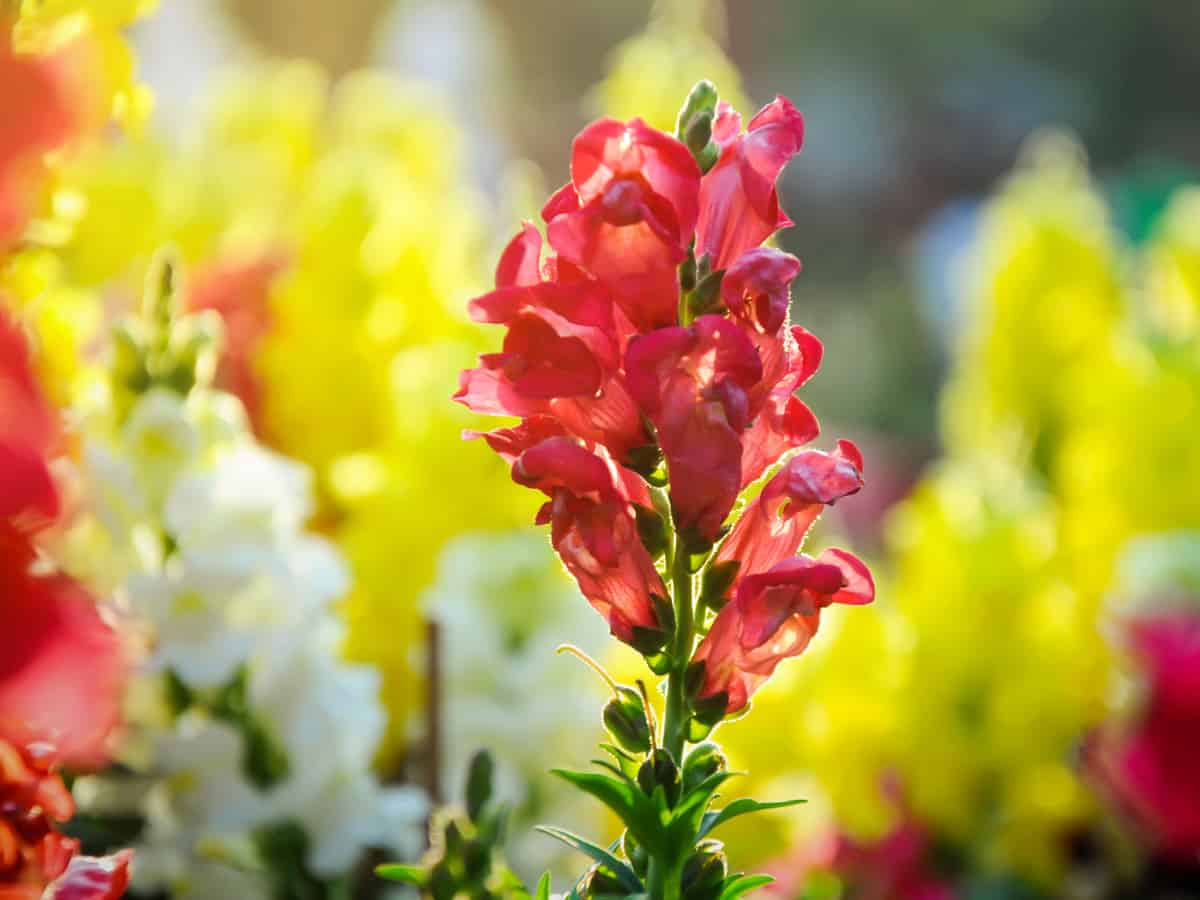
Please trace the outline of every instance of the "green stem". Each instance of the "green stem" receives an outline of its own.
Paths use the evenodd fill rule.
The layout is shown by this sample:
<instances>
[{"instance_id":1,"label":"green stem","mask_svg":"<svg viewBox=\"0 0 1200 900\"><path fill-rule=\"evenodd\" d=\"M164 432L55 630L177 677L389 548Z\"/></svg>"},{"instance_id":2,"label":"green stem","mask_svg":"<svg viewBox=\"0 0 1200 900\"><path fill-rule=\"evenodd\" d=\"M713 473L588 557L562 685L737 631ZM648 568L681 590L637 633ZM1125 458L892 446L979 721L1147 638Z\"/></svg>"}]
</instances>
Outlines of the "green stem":
<instances>
[{"instance_id":1,"label":"green stem","mask_svg":"<svg viewBox=\"0 0 1200 900\"><path fill-rule=\"evenodd\" d=\"M694 641L693 576L689 568L689 555L680 538L676 535L672 564L672 591L676 623L676 633L672 650L673 664L668 676L664 729L664 745L678 763L682 763L689 718L684 690L685 673L692 654Z\"/></svg>"}]
</instances>

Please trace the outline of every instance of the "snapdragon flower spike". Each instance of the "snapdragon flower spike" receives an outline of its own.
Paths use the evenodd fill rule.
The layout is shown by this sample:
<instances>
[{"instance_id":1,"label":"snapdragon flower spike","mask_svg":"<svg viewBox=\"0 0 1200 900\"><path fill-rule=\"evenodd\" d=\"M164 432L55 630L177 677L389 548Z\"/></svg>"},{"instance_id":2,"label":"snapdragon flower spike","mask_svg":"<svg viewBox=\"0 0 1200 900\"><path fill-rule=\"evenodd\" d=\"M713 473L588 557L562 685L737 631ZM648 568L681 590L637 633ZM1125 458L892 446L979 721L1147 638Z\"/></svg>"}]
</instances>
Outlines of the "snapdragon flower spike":
<instances>
[{"instance_id":1,"label":"snapdragon flower spike","mask_svg":"<svg viewBox=\"0 0 1200 900\"><path fill-rule=\"evenodd\" d=\"M651 505L645 486L636 475L620 469L600 448L593 452L566 437L549 437L522 451L513 464L514 481L540 490L550 498L539 513L538 524L550 524L552 544L591 605L605 618L615 636L645 653L657 652L666 637L665 624L658 621L654 598L666 598L667 590L638 534L634 504Z\"/></svg>"},{"instance_id":2,"label":"snapdragon flower spike","mask_svg":"<svg viewBox=\"0 0 1200 900\"><path fill-rule=\"evenodd\" d=\"M742 437L751 420L749 391L762 380L762 364L751 341L730 319L707 314L688 327L665 328L634 338L628 346L625 364L630 391L655 428L670 472L672 505L677 529L706 543L714 541L739 492L741 479Z\"/></svg>"},{"instance_id":3,"label":"snapdragon flower spike","mask_svg":"<svg viewBox=\"0 0 1200 900\"><path fill-rule=\"evenodd\" d=\"M692 703L698 714L714 721L743 709L756 689L770 677L781 660L801 654L818 631L821 611L833 603L859 605L872 602L875 588L869 570L859 559L844 551L830 548L814 559L805 555L794 556L763 572L741 578L735 599L721 610L693 657L693 664L703 664L703 676Z\"/></svg>"},{"instance_id":4,"label":"snapdragon flower spike","mask_svg":"<svg viewBox=\"0 0 1200 900\"><path fill-rule=\"evenodd\" d=\"M636 119L626 123L603 118L586 127L573 141L570 182L554 195L543 210L549 242L560 257L607 283L631 323L641 331L673 324L677 321L678 287L677 267L684 259L697 225L701 170L684 144Z\"/></svg>"},{"instance_id":5,"label":"snapdragon flower spike","mask_svg":"<svg viewBox=\"0 0 1200 900\"><path fill-rule=\"evenodd\" d=\"M780 205L775 183L784 166L801 149L804 135L804 118L785 97L777 98L750 119L746 132L742 133L740 116L725 102L718 103L712 138L722 148L717 163L702 179L700 193L700 214L697 224L697 256L707 254L712 258L714 270L729 267L745 252L758 246L774 232L792 224Z\"/></svg>"}]
</instances>

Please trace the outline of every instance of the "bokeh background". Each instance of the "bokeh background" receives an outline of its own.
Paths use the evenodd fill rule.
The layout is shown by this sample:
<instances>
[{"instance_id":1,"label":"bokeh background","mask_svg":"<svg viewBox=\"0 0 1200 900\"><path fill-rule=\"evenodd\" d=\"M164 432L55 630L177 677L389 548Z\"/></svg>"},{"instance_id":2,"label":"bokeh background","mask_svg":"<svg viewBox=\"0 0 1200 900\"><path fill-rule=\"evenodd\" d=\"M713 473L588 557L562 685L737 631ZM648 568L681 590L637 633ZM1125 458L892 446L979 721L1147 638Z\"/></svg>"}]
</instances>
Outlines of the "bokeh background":
<instances>
[{"instance_id":1,"label":"bokeh background","mask_svg":"<svg viewBox=\"0 0 1200 900\"><path fill-rule=\"evenodd\" d=\"M8 286L54 285L58 304L31 301L44 329L86 349L97 315L79 297L98 293L110 307L133 293L155 247L171 241L193 273L192 306L218 308L231 338L221 377L244 401L259 439L314 469L315 527L333 539L350 566L345 655L380 669L388 718L378 770L453 799L471 750L491 744L520 826L544 817L586 831L613 825L568 803L543 773L553 763L586 760L604 685L552 648L565 639L602 654L604 634L529 525L534 508L495 459L457 434L476 423L448 402L458 371L494 339L464 319L464 301L487 285L496 250L566 177L571 137L595 115L640 116L667 131L691 83L708 76L744 114L785 93L807 117L806 147L779 184L794 225L778 242L803 260L791 314L825 342L823 371L805 391L829 441L845 435L865 447L868 488L828 516L815 540L846 542L874 562L882 589L871 611L830 620L819 641L755 702L756 714L720 732L764 799L808 795L812 803L733 834L734 853L775 870L781 896L814 898L1079 897L1157 896L1199 897L1194 859L1162 855L1173 817L1130 800L1103 760L1108 734L1133 720L1146 684L1124 641L1123 623L1162 602L1200 616L1200 184L1200 5L1184 0L836 0L339 0L170 0L131 28L141 79L156 99L130 136L79 160L63 176L56 211L71 220L71 235L53 268L34 254L18 261ZM578 865L518 828L509 853L521 874ZM65 350L49 371L64 398L87 389Z\"/></svg>"}]
</instances>

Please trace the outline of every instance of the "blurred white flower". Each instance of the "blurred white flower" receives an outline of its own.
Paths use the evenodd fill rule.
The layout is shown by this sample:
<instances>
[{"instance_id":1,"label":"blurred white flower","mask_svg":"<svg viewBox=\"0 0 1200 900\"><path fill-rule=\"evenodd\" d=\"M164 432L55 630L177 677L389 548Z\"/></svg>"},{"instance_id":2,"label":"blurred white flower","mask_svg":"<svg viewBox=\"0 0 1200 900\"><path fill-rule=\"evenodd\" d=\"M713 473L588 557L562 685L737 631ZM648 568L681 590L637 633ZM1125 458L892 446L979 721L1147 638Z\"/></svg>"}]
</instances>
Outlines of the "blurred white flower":
<instances>
[{"instance_id":1,"label":"blurred white flower","mask_svg":"<svg viewBox=\"0 0 1200 900\"><path fill-rule=\"evenodd\" d=\"M499 534L464 535L448 544L440 557L437 578L422 599L427 614L438 623L442 646L444 755L442 767L449 797L461 797L469 757L482 746L492 750L496 761L496 795L516 807L516 825L510 833L522 832L520 825L549 820L584 833L596 823L565 786L546 771L545 759L556 758L584 764L600 735L597 722L607 691L601 679L574 659L556 653L557 646L568 641L591 653L605 646L605 628L562 569L544 536L531 530ZM539 837L519 839L509 847L509 858L519 874L532 879L562 855L552 842Z\"/></svg>"},{"instance_id":2,"label":"blurred white flower","mask_svg":"<svg viewBox=\"0 0 1200 900\"><path fill-rule=\"evenodd\" d=\"M176 473L191 463L200 450L200 437L187 411L184 399L174 392L163 388L152 388L137 400L120 432L119 442L143 495L155 506L162 501Z\"/></svg>"},{"instance_id":3,"label":"blurred white flower","mask_svg":"<svg viewBox=\"0 0 1200 900\"><path fill-rule=\"evenodd\" d=\"M171 669L190 686L201 688L213 687L229 680L251 652L257 636L253 630L232 630L230 610L240 592L248 589L247 581L224 573L198 570L185 566L172 566L165 571L131 576L125 587L131 611L154 628L153 649L147 664L152 671Z\"/></svg>"},{"instance_id":4,"label":"blurred white flower","mask_svg":"<svg viewBox=\"0 0 1200 900\"><path fill-rule=\"evenodd\" d=\"M146 657L127 697L128 735L118 754L124 768L78 782L80 804L102 815L139 814L143 819L134 878L139 891L168 890L173 897L270 897L273 885L254 847L256 828L297 823L307 833L309 868L322 877L342 876L369 846L409 854L417 852L427 804L419 789L382 787L370 767L385 726L377 670L340 660L341 627L330 605L351 587L348 567L331 542L303 531L312 506L310 473L305 467L255 444L239 401L229 395L198 388L185 399L160 389L140 397L123 427L89 438L83 482L91 484L75 534L93 548L131 548L108 576L145 635ZM286 766L267 786L257 767L261 753L284 755Z\"/></svg>"}]
</instances>

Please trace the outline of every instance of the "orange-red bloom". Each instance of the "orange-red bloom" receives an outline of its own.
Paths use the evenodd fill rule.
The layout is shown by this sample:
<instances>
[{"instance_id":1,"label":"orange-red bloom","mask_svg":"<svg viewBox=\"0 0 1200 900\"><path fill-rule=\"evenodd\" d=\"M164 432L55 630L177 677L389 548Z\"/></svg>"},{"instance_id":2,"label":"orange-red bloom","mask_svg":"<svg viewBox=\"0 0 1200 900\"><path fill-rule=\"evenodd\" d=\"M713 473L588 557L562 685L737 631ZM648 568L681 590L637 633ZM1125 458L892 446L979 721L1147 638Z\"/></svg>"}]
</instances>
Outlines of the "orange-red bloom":
<instances>
[{"instance_id":1,"label":"orange-red bloom","mask_svg":"<svg viewBox=\"0 0 1200 900\"><path fill-rule=\"evenodd\" d=\"M56 520L61 506L48 459L58 440L58 421L35 381L27 347L19 328L0 310L0 620L5 624L0 630L0 739L20 745L36 742L52 742L63 760L79 765L97 764L104 759L106 738L118 720L125 665L119 640L83 587L64 575L35 569L37 535Z\"/></svg>"},{"instance_id":2,"label":"orange-red bloom","mask_svg":"<svg viewBox=\"0 0 1200 900\"><path fill-rule=\"evenodd\" d=\"M55 58L19 55L13 52L9 26L0 19L0 250L4 249L22 228L29 214L32 172L36 171L42 155L64 143L76 125L77 113L65 89L61 62Z\"/></svg>"},{"instance_id":3,"label":"orange-red bloom","mask_svg":"<svg viewBox=\"0 0 1200 900\"><path fill-rule=\"evenodd\" d=\"M62 780L53 770L57 754L46 744L33 744L23 750L0 739L0 900L113 900L123 895L128 884L131 851L123 851L113 856L101 858L78 856L79 842L58 832L55 824L70 819L74 813L74 803Z\"/></svg>"},{"instance_id":4,"label":"orange-red bloom","mask_svg":"<svg viewBox=\"0 0 1200 900\"><path fill-rule=\"evenodd\" d=\"M870 572L860 560L844 551L830 548L814 559L803 554L783 561L767 571L742 577L735 598L722 609L693 657L693 663L703 663L703 678L695 697L697 701L720 699L714 720L745 708L753 692L771 676L780 661L801 654L818 631L821 611L833 603L859 605L872 602L875 588Z\"/></svg>"}]
</instances>

